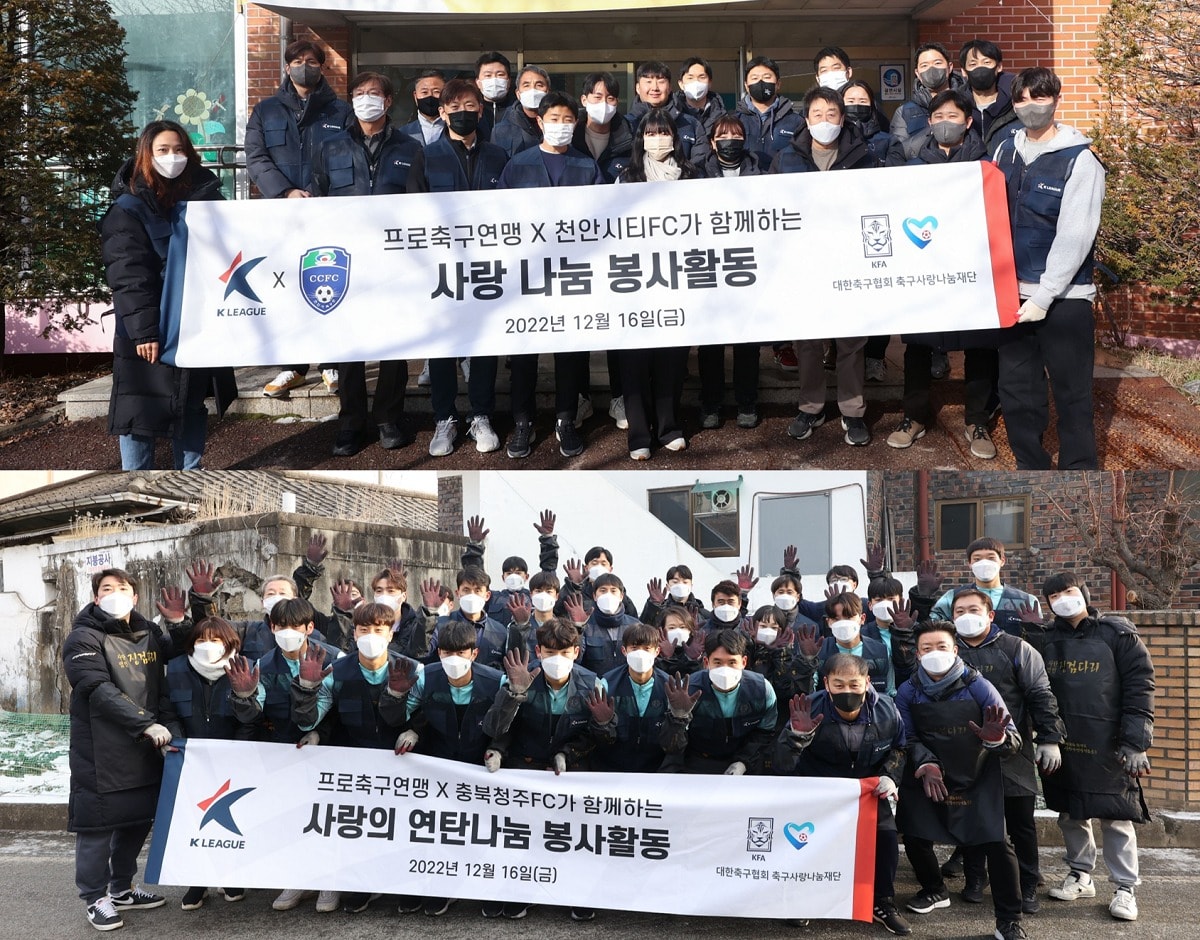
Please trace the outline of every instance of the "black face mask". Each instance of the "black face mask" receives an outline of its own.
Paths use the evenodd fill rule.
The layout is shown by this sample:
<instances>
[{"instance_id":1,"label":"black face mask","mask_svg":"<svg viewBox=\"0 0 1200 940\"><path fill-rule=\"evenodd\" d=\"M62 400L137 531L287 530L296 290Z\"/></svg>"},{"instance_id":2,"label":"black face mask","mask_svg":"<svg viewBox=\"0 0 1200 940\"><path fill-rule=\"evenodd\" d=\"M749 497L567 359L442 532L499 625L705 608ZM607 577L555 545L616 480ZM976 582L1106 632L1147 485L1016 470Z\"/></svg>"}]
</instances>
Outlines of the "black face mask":
<instances>
[{"instance_id":1,"label":"black face mask","mask_svg":"<svg viewBox=\"0 0 1200 940\"><path fill-rule=\"evenodd\" d=\"M969 86L976 91L986 91L996 86L998 71L995 67L981 66L970 70L966 73Z\"/></svg>"},{"instance_id":2,"label":"black face mask","mask_svg":"<svg viewBox=\"0 0 1200 940\"><path fill-rule=\"evenodd\" d=\"M449 127L455 134L464 137L469 136L476 131L480 115L474 111L461 110L449 114L446 119Z\"/></svg>"},{"instance_id":3,"label":"black face mask","mask_svg":"<svg viewBox=\"0 0 1200 940\"><path fill-rule=\"evenodd\" d=\"M766 103L772 100L775 96L777 88L777 83L773 82L760 81L749 85L747 90L753 100L762 103Z\"/></svg>"},{"instance_id":4,"label":"black face mask","mask_svg":"<svg viewBox=\"0 0 1200 940\"><path fill-rule=\"evenodd\" d=\"M305 63L288 67L288 74L293 83L300 87L311 89L316 87L320 83L322 72L320 67Z\"/></svg>"},{"instance_id":5,"label":"black face mask","mask_svg":"<svg viewBox=\"0 0 1200 940\"><path fill-rule=\"evenodd\" d=\"M417 99L416 103L417 109L422 115L431 118L437 117L439 112L440 97L431 95Z\"/></svg>"},{"instance_id":6,"label":"black face mask","mask_svg":"<svg viewBox=\"0 0 1200 940\"><path fill-rule=\"evenodd\" d=\"M869 105L856 104L858 105L845 105L846 116L852 121L860 125L864 125L869 122L873 115L873 108Z\"/></svg>"},{"instance_id":7,"label":"black face mask","mask_svg":"<svg viewBox=\"0 0 1200 940\"><path fill-rule=\"evenodd\" d=\"M836 709L844 713L852 713L861 708L865 700L866 692L839 692L828 694Z\"/></svg>"},{"instance_id":8,"label":"black face mask","mask_svg":"<svg viewBox=\"0 0 1200 940\"><path fill-rule=\"evenodd\" d=\"M745 140L737 138L715 140L716 152L720 161L732 165L740 162L745 152Z\"/></svg>"}]
</instances>

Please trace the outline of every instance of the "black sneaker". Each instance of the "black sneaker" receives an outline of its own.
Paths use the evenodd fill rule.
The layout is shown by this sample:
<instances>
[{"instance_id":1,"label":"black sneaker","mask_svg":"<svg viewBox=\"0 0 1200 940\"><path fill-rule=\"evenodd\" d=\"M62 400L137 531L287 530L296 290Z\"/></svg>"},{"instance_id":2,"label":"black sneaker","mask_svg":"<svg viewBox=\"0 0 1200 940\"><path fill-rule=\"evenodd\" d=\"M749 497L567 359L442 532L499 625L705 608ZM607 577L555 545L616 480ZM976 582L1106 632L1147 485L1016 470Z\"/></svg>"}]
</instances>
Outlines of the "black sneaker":
<instances>
[{"instance_id":1,"label":"black sneaker","mask_svg":"<svg viewBox=\"0 0 1200 940\"><path fill-rule=\"evenodd\" d=\"M1021 907L1024 914L1037 914L1040 910L1040 901L1037 895L1036 886L1023 889Z\"/></svg>"},{"instance_id":2,"label":"black sneaker","mask_svg":"<svg viewBox=\"0 0 1200 940\"><path fill-rule=\"evenodd\" d=\"M905 906L911 911L919 914L928 914L937 909L949 907L950 903L949 893L944 888L940 890L925 890L912 897Z\"/></svg>"},{"instance_id":3,"label":"black sneaker","mask_svg":"<svg viewBox=\"0 0 1200 940\"><path fill-rule=\"evenodd\" d=\"M515 424L514 431L507 444L506 453L509 458L527 458L530 454L535 437L532 422L519 420Z\"/></svg>"},{"instance_id":4,"label":"black sneaker","mask_svg":"<svg viewBox=\"0 0 1200 940\"><path fill-rule=\"evenodd\" d=\"M107 896L99 899L87 907L86 915L88 920L94 928L100 931L107 931L120 928L124 925L120 915L113 905L111 899Z\"/></svg>"},{"instance_id":5,"label":"black sneaker","mask_svg":"<svg viewBox=\"0 0 1200 940\"><path fill-rule=\"evenodd\" d=\"M349 913L359 913L367 909L372 896L368 893L344 893L342 896L342 911Z\"/></svg>"},{"instance_id":6,"label":"black sneaker","mask_svg":"<svg viewBox=\"0 0 1200 940\"><path fill-rule=\"evenodd\" d=\"M571 908L571 919L574 921L584 922L593 920L595 917L595 911L592 909L576 908Z\"/></svg>"},{"instance_id":7,"label":"black sneaker","mask_svg":"<svg viewBox=\"0 0 1200 940\"><path fill-rule=\"evenodd\" d=\"M227 902L239 902L245 899L246 893L245 888L224 888L221 892Z\"/></svg>"},{"instance_id":8,"label":"black sneaker","mask_svg":"<svg viewBox=\"0 0 1200 940\"><path fill-rule=\"evenodd\" d=\"M118 894L109 896L114 908L121 910L148 909L157 908L166 905L166 897L144 891L139 888L132 888Z\"/></svg>"},{"instance_id":9,"label":"black sneaker","mask_svg":"<svg viewBox=\"0 0 1200 940\"><path fill-rule=\"evenodd\" d=\"M417 896L400 895L398 901L398 911L403 914L414 913L423 909L427 900Z\"/></svg>"},{"instance_id":10,"label":"black sneaker","mask_svg":"<svg viewBox=\"0 0 1200 940\"><path fill-rule=\"evenodd\" d=\"M570 419L561 419L556 422L555 435L559 443L559 449L562 456L567 457L579 456L585 449L584 441Z\"/></svg>"},{"instance_id":11,"label":"black sneaker","mask_svg":"<svg viewBox=\"0 0 1200 940\"><path fill-rule=\"evenodd\" d=\"M483 917L491 919L503 917L505 912L505 903L496 901L485 901L482 905L481 912Z\"/></svg>"},{"instance_id":12,"label":"black sneaker","mask_svg":"<svg viewBox=\"0 0 1200 940\"><path fill-rule=\"evenodd\" d=\"M755 428L759 422L759 416L756 409L751 410L738 412L736 421L738 428L749 429Z\"/></svg>"},{"instance_id":13,"label":"black sneaker","mask_svg":"<svg viewBox=\"0 0 1200 940\"><path fill-rule=\"evenodd\" d=\"M845 432L844 441L851 446L867 446L871 440L871 433L863 418L855 417L842 417L841 426Z\"/></svg>"},{"instance_id":14,"label":"black sneaker","mask_svg":"<svg viewBox=\"0 0 1200 940\"><path fill-rule=\"evenodd\" d=\"M428 916L439 916L445 913L450 907L454 899L442 898L427 898L424 904L424 913Z\"/></svg>"},{"instance_id":15,"label":"black sneaker","mask_svg":"<svg viewBox=\"0 0 1200 940\"><path fill-rule=\"evenodd\" d=\"M721 428L722 423L722 419L718 410L703 412L701 424L702 429L709 430Z\"/></svg>"},{"instance_id":16,"label":"black sneaker","mask_svg":"<svg viewBox=\"0 0 1200 940\"><path fill-rule=\"evenodd\" d=\"M206 887L190 887L181 900L181 909L184 911L191 911L199 909L203 904L208 892Z\"/></svg>"},{"instance_id":17,"label":"black sneaker","mask_svg":"<svg viewBox=\"0 0 1200 940\"><path fill-rule=\"evenodd\" d=\"M931 361L930 374L932 379L939 380L944 379L949 375L950 369L950 365L947 352L934 350Z\"/></svg>"},{"instance_id":18,"label":"black sneaker","mask_svg":"<svg viewBox=\"0 0 1200 940\"><path fill-rule=\"evenodd\" d=\"M900 914L891 898L886 898L878 900L874 907L873 914L874 922L881 924L892 934L902 936L907 936L911 934L911 927L905 918Z\"/></svg>"},{"instance_id":19,"label":"black sneaker","mask_svg":"<svg viewBox=\"0 0 1200 940\"><path fill-rule=\"evenodd\" d=\"M338 433L332 451L333 456L342 457L350 457L355 455L366 445L366 439L361 431L356 429L342 428Z\"/></svg>"},{"instance_id":20,"label":"black sneaker","mask_svg":"<svg viewBox=\"0 0 1200 940\"><path fill-rule=\"evenodd\" d=\"M965 902L975 904L982 903L984 895L984 890L988 882L985 880L980 880L973 878L968 878L964 887L960 894L961 899Z\"/></svg>"},{"instance_id":21,"label":"black sneaker","mask_svg":"<svg viewBox=\"0 0 1200 940\"><path fill-rule=\"evenodd\" d=\"M385 449L392 450L402 448L412 443L415 438L404 424L387 422L378 425L379 445Z\"/></svg>"},{"instance_id":22,"label":"black sneaker","mask_svg":"<svg viewBox=\"0 0 1200 940\"><path fill-rule=\"evenodd\" d=\"M522 919L526 917L530 904L523 902L509 902L504 904L504 917L511 919Z\"/></svg>"},{"instance_id":23,"label":"black sneaker","mask_svg":"<svg viewBox=\"0 0 1200 940\"><path fill-rule=\"evenodd\" d=\"M952 878L957 877L963 874L964 868L961 848L956 847L950 857L941 867L940 871L943 878Z\"/></svg>"},{"instance_id":24,"label":"black sneaker","mask_svg":"<svg viewBox=\"0 0 1200 940\"><path fill-rule=\"evenodd\" d=\"M824 413L810 414L801 411L788 427L787 432L793 439L804 440L811 436L814 429L822 425L825 421Z\"/></svg>"},{"instance_id":25,"label":"black sneaker","mask_svg":"<svg viewBox=\"0 0 1200 940\"><path fill-rule=\"evenodd\" d=\"M1027 940L1028 936L1019 922L998 922L993 935L996 940Z\"/></svg>"}]
</instances>

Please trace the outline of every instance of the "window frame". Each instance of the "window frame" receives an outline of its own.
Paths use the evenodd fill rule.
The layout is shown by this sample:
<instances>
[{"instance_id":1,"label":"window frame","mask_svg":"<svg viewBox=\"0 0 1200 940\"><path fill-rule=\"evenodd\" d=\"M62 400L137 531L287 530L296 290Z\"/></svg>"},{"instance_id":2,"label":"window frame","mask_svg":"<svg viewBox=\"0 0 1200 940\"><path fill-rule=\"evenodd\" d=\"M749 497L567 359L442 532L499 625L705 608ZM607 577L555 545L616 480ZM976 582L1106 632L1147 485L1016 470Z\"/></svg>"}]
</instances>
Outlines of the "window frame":
<instances>
[{"instance_id":1,"label":"window frame","mask_svg":"<svg viewBox=\"0 0 1200 940\"><path fill-rule=\"evenodd\" d=\"M653 511L653 500L655 495L677 493L685 494L688 518L688 533L687 542L692 549L705 558L713 558L740 557L742 533L741 520L741 496L740 489L734 488L736 504L734 509L728 512L701 514L701 517L733 515L736 520L736 526L734 543L730 549L704 549L699 546L697 514L692 510L695 494L691 485L652 488L647 490L647 508L651 515L678 537L677 533L663 522Z\"/></svg>"},{"instance_id":2,"label":"window frame","mask_svg":"<svg viewBox=\"0 0 1200 940\"><path fill-rule=\"evenodd\" d=\"M1004 541L1006 551L1021 550L1027 549L1031 542L1031 521L1032 499L1030 492L1022 494L1001 494L989 496L938 499L934 500L935 551L941 552L964 551L966 546L949 548L943 546L942 519L942 508L946 506L963 505L973 505L975 509L975 531L968 540L968 544L984 536L984 506L989 503L1021 501L1024 505L1024 519L1020 541L1014 542Z\"/></svg>"}]
</instances>

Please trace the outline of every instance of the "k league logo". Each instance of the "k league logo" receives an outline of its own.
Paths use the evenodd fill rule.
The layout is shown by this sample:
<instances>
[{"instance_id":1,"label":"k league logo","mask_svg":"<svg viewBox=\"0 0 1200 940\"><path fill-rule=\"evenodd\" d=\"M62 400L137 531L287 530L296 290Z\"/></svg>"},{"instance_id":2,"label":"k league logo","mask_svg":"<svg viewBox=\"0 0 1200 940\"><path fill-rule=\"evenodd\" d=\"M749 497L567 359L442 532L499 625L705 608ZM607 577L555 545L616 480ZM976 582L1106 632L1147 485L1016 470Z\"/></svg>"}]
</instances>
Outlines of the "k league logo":
<instances>
[{"instance_id":1,"label":"k league logo","mask_svg":"<svg viewBox=\"0 0 1200 940\"><path fill-rule=\"evenodd\" d=\"M231 780L227 779L221 787L210 797L197 804L198 808L205 811L199 828L203 830L208 823L213 822L230 832L239 836L243 834L232 817L232 806L240 799L257 788L244 788L229 792Z\"/></svg>"},{"instance_id":2,"label":"k league logo","mask_svg":"<svg viewBox=\"0 0 1200 940\"><path fill-rule=\"evenodd\" d=\"M349 286L350 255L345 249L334 247L318 247L306 251L300 262L300 283L303 297L307 304L318 313L324 315L335 309L346 296Z\"/></svg>"}]
</instances>

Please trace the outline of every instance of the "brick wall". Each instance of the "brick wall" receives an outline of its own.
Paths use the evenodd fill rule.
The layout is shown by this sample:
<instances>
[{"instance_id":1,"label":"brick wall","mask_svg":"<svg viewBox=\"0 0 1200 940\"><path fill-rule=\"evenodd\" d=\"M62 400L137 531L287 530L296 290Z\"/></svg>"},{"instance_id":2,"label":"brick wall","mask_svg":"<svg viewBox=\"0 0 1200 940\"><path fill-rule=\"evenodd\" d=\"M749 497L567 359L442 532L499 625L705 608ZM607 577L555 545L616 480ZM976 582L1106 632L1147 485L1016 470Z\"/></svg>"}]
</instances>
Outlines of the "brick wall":
<instances>
[{"instance_id":1,"label":"brick wall","mask_svg":"<svg viewBox=\"0 0 1200 940\"><path fill-rule=\"evenodd\" d=\"M250 110L259 101L274 94L279 86L284 66L281 54L280 17L254 4L247 4L248 57L248 78L247 99ZM322 27L319 31L293 22L287 41L306 38L319 42L327 51L325 78L339 95L344 94L347 86L350 54L350 35L347 27Z\"/></svg>"},{"instance_id":2,"label":"brick wall","mask_svg":"<svg viewBox=\"0 0 1200 940\"><path fill-rule=\"evenodd\" d=\"M1163 340L1166 347L1177 346L1183 351L1187 344L1193 344L1192 355L1200 353L1200 330L1197 326L1200 321L1200 299L1189 303L1173 299L1165 290L1142 284L1123 284L1105 292L1104 299L1118 326L1127 333ZM1108 328L1107 320L1102 320L1102 328Z\"/></svg>"},{"instance_id":3,"label":"brick wall","mask_svg":"<svg viewBox=\"0 0 1200 940\"><path fill-rule=\"evenodd\" d=\"M954 56L963 43L972 38L985 38L996 42L1004 53L1004 69L1013 72L1036 65L1052 67L1063 81L1063 97L1058 116L1066 123L1073 124L1086 132L1096 120L1099 97L1096 81L1097 67L1092 55L1097 27L1108 6L1106 0L1071 2L1052 0L987 0L949 20L919 22L919 41L936 41L944 43Z\"/></svg>"},{"instance_id":4,"label":"brick wall","mask_svg":"<svg viewBox=\"0 0 1200 940\"><path fill-rule=\"evenodd\" d=\"M438 477L438 531L459 536L464 530L463 483L461 476L452 475Z\"/></svg>"}]
</instances>

